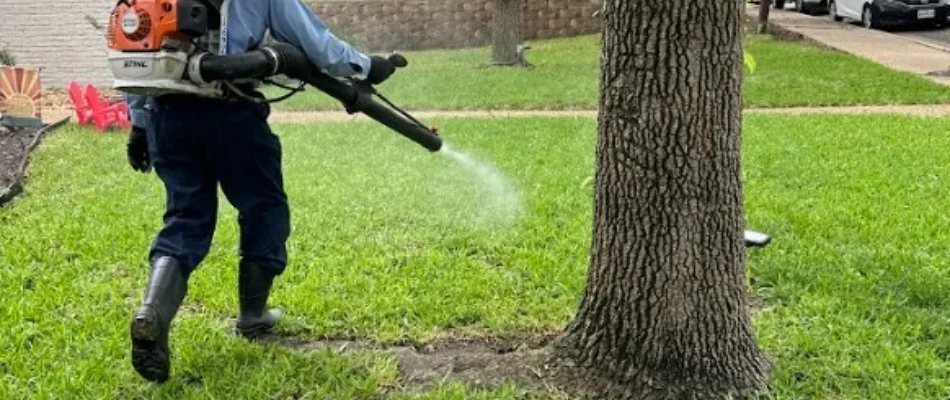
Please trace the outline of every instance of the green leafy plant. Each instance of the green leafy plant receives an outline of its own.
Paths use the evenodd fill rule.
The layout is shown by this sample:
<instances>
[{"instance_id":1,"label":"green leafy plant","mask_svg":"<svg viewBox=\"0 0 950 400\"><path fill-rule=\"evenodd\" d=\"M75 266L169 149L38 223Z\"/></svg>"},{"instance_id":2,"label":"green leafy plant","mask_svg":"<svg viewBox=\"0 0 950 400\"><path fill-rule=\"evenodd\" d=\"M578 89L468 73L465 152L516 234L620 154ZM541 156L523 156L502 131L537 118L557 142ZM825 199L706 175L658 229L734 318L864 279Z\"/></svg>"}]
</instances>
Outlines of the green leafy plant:
<instances>
[{"instance_id":1,"label":"green leafy plant","mask_svg":"<svg viewBox=\"0 0 950 400\"><path fill-rule=\"evenodd\" d=\"M15 59L11 53L6 49L0 49L0 65L7 65L11 66L15 65Z\"/></svg>"},{"instance_id":2,"label":"green leafy plant","mask_svg":"<svg viewBox=\"0 0 950 400\"><path fill-rule=\"evenodd\" d=\"M746 51L745 50L743 54L744 58L744 63L747 68L748 68L750 72L754 72L754 71L756 67L756 62L754 58L749 52Z\"/></svg>"}]
</instances>

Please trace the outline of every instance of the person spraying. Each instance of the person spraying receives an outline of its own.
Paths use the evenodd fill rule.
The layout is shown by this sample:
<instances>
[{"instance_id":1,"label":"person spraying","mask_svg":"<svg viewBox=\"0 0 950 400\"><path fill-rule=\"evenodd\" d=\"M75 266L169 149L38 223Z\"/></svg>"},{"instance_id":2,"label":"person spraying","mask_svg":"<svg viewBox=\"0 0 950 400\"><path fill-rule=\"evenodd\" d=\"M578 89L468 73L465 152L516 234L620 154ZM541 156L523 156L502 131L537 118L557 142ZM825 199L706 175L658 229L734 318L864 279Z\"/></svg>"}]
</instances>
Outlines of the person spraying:
<instances>
[{"instance_id":1,"label":"person spraying","mask_svg":"<svg viewBox=\"0 0 950 400\"><path fill-rule=\"evenodd\" d=\"M298 68L299 72L313 66L331 76L376 85L388 79L397 68L391 59L363 53L338 38L301 0L190 0L138 1L119 0L111 16L109 40L111 52L110 63L118 79L114 87L124 91L131 110L132 127L127 146L127 160L134 170L147 173L154 169L165 188L164 223L147 252L150 271L143 299L130 324L132 366L144 379L161 383L169 379L171 367L169 335L173 321L187 293L189 278L209 253L219 205L217 191L219 185L228 202L237 209L240 229L239 314L235 326L237 332L251 339L274 328L283 311L266 307L274 279L283 273L288 263L286 245L291 229L289 208L282 175L282 145L267 123L270 109L259 89L262 77ZM295 53L281 46L262 47L267 34L280 43L290 45L306 58L292 58ZM179 55L195 53L195 48L210 54L198 65ZM222 79L241 74L252 78ZM164 77L170 71L183 76Z\"/></svg>"}]
</instances>

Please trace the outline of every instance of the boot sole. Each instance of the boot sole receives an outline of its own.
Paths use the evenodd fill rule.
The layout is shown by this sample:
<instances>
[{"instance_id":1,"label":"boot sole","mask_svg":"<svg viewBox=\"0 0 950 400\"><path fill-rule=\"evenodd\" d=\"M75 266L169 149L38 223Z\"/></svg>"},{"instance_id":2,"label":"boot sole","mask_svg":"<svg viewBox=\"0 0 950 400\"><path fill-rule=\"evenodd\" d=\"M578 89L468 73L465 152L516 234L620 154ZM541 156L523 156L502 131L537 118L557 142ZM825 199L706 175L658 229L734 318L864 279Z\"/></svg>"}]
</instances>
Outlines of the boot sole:
<instances>
[{"instance_id":1,"label":"boot sole","mask_svg":"<svg viewBox=\"0 0 950 400\"><path fill-rule=\"evenodd\" d=\"M132 321L130 328L132 347L132 363L134 368L144 379L154 382L162 383L168 380L170 367L166 343L161 343L161 329L156 312L152 311L138 314Z\"/></svg>"},{"instance_id":2,"label":"boot sole","mask_svg":"<svg viewBox=\"0 0 950 400\"><path fill-rule=\"evenodd\" d=\"M249 326L240 327L236 327L235 331L242 336L248 339L254 339L259 338L266 335L276 326L276 322L271 324L261 324Z\"/></svg>"}]
</instances>

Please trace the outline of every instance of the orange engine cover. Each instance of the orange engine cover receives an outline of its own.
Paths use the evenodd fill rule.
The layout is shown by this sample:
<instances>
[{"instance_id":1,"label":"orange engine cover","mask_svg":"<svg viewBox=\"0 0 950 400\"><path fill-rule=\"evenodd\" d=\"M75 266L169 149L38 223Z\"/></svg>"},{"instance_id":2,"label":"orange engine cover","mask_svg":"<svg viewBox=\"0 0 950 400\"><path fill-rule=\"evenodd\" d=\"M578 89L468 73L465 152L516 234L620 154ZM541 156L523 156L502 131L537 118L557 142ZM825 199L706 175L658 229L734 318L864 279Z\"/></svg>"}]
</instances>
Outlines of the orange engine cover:
<instances>
[{"instance_id":1,"label":"orange engine cover","mask_svg":"<svg viewBox=\"0 0 950 400\"><path fill-rule=\"evenodd\" d=\"M195 0L119 0L110 15L107 33L107 43L111 50L127 52L160 51L163 41L167 38L183 41L205 34L208 29L208 12L204 5Z\"/></svg>"}]
</instances>

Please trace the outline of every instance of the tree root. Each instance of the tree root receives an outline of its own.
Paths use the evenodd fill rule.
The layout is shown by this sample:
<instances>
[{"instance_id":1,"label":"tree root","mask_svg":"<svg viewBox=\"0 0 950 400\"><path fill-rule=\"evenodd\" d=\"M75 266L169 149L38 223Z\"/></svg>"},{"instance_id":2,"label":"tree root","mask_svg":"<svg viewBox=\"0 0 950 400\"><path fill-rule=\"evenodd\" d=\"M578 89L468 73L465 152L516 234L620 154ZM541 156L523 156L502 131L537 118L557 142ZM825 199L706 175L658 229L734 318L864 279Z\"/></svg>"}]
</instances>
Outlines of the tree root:
<instances>
[{"instance_id":1,"label":"tree root","mask_svg":"<svg viewBox=\"0 0 950 400\"><path fill-rule=\"evenodd\" d=\"M479 66L479 68L485 68L502 66L503 67L516 67L529 69L534 68L534 65L524 60L518 60L511 62L493 62L485 64Z\"/></svg>"},{"instance_id":2,"label":"tree root","mask_svg":"<svg viewBox=\"0 0 950 400\"><path fill-rule=\"evenodd\" d=\"M534 67L534 65L528 62L526 58L526 53L531 47L527 45L522 44L517 47L515 60L508 62L496 61L486 64L480 66L479 68L486 68L496 66L505 66L514 67L525 68L529 69Z\"/></svg>"}]
</instances>

